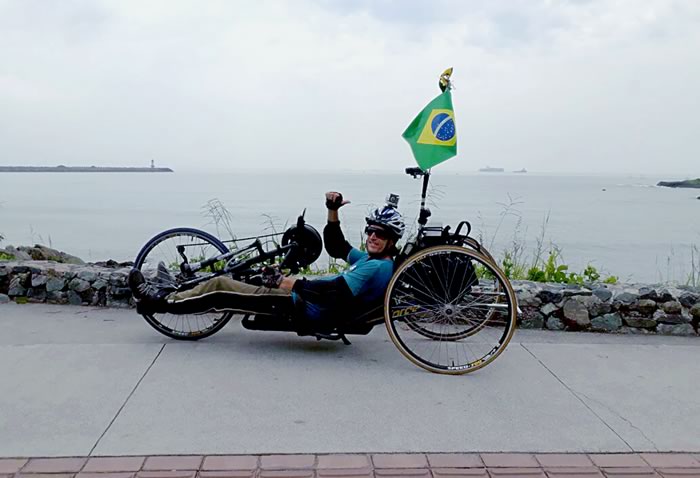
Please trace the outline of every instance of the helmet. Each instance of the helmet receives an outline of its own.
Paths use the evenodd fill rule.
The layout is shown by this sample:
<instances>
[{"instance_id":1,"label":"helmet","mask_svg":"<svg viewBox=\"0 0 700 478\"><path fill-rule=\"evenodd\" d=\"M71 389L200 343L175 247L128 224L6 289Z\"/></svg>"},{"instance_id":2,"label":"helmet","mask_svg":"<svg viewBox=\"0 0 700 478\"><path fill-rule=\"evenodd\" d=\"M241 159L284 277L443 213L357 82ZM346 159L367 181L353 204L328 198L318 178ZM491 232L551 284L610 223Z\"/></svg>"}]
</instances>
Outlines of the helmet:
<instances>
[{"instance_id":1,"label":"helmet","mask_svg":"<svg viewBox=\"0 0 700 478\"><path fill-rule=\"evenodd\" d=\"M370 215L365 218L368 225L375 225L383 227L389 231L396 241L402 237L405 230L405 225L401 215L394 207L387 205L380 209L375 209Z\"/></svg>"}]
</instances>

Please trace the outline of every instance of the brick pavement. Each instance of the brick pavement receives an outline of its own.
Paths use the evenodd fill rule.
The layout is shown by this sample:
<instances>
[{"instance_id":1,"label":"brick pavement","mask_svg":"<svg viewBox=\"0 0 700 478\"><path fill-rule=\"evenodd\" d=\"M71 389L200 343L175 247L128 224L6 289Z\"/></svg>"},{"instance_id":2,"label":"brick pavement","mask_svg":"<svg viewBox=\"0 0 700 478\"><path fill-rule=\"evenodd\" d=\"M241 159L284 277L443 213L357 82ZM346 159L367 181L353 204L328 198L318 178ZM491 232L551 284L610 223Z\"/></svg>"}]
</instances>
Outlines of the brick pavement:
<instances>
[{"instance_id":1,"label":"brick pavement","mask_svg":"<svg viewBox=\"0 0 700 478\"><path fill-rule=\"evenodd\" d=\"M455 453L444 454L413 454L250 455L76 457L54 458L0 458L0 478L462 478L507 478L514 477L543 478L591 478L595 477L626 478L694 478L700 478L700 455L684 453L600 454Z\"/></svg>"}]
</instances>

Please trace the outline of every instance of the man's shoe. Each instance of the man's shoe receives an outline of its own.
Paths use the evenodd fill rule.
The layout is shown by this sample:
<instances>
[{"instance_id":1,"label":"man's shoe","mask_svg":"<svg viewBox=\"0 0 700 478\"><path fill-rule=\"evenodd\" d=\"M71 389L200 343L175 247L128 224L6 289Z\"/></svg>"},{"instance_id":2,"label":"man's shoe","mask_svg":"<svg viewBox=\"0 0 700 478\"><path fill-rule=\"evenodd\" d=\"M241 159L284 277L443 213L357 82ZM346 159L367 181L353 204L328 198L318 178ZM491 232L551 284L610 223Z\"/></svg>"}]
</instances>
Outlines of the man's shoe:
<instances>
[{"instance_id":1,"label":"man's shoe","mask_svg":"<svg viewBox=\"0 0 700 478\"><path fill-rule=\"evenodd\" d=\"M137 312L142 313L148 313L167 312L167 302L166 297L176 290L172 287L157 287L147 281L139 269L132 269L129 274L128 279L128 284L133 296L137 302Z\"/></svg>"}]
</instances>

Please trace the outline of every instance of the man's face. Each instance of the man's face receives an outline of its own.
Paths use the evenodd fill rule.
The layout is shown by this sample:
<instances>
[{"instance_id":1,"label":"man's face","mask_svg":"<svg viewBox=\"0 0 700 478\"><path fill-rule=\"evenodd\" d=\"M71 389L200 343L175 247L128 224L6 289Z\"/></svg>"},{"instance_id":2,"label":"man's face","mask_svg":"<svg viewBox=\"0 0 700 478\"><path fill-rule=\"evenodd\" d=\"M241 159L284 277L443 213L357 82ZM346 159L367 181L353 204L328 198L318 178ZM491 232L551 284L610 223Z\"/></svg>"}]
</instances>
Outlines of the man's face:
<instances>
[{"instance_id":1,"label":"man's face","mask_svg":"<svg viewBox=\"0 0 700 478\"><path fill-rule=\"evenodd\" d=\"M385 229L379 226L372 226L367 227L365 231L367 235L366 244L366 249L369 255L381 255L386 254L394 243L393 239L390 239Z\"/></svg>"}]
</instances>

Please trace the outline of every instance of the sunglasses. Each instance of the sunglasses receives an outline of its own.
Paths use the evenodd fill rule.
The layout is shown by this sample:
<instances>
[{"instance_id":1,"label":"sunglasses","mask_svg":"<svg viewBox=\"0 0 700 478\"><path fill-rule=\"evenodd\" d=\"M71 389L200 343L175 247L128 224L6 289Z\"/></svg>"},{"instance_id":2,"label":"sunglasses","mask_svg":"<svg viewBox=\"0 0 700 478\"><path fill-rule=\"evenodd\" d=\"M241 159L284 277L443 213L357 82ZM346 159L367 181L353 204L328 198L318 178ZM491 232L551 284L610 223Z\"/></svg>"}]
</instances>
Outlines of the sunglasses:
<instances>
[{"instance_id":1,"label":"sunglasses","mask_svg":"<svg viewBox=\"0 0 700 478\"><path fill-rule=\"evenodd\" d=\"M368 238L373 234L378 238L382 240L386 240L389 239L389 233L384 229L380 227L374 226L367 226L364 231Z\"/></svg>"}]
</instances>

